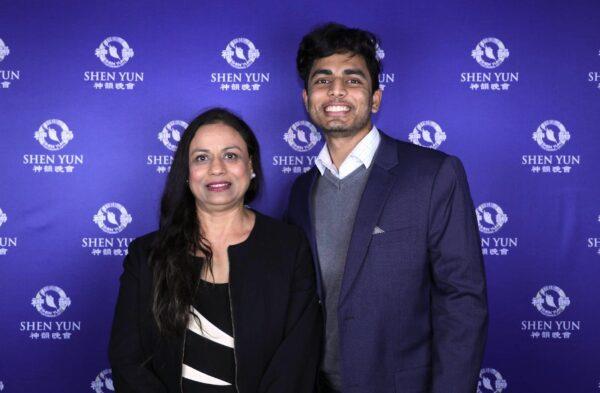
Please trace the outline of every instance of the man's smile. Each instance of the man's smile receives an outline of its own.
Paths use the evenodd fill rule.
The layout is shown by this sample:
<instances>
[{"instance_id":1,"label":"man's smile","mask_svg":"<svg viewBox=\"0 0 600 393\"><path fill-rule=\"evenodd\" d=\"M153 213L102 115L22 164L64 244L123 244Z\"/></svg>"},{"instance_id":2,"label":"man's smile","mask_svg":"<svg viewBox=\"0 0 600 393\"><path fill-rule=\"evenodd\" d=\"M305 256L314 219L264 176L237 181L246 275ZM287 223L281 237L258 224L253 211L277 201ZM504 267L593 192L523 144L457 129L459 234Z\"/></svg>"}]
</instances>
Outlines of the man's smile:
<instances>
[{"instance_id":1,"label":"man's smile","mask_svg":"<svg viewBox=\"0 0 600 393\"><path fill-rule=\"evenodd\" d=\"M345 103L331 103L333 104L328 104L324 106L324 111L326 115L338 117L339 116L343 116L351 112L351 106Z\"/></svg>"}]
</instances>

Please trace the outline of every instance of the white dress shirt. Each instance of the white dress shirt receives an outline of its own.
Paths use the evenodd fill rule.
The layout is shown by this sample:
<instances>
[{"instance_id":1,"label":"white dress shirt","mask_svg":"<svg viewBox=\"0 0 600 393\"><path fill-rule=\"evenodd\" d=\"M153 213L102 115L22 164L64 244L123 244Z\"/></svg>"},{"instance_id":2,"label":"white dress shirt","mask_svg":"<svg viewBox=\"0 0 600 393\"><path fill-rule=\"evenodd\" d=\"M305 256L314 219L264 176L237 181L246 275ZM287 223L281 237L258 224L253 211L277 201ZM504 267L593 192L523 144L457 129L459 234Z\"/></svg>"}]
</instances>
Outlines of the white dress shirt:
<instances>
[{"instance_id":1,"label":"white dress shirt","mask_svg":"<svg viewBox=\"0 0 600 393\"><path fill-rule=\"evenodd\" d=\"M326 143L317 156L315 163L322 176L327 168L331 173L339 179L342 179L363 165L368 169L372 162L376 151L379 145L381 138L380 134L377 128L373 126L369 133L360 141L345 159L338 170L333 163Z\"/></svg>"}]
</instances>

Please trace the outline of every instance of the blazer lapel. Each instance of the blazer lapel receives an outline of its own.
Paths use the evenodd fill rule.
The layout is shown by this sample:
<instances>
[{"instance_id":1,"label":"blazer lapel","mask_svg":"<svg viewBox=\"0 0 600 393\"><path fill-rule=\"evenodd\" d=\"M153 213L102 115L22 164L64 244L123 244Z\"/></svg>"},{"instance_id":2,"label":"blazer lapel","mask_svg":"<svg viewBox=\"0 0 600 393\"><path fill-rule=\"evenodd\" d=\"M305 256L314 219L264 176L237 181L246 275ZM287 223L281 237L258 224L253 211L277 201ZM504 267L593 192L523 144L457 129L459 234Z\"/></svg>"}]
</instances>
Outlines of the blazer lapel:
<instances>
[{"instance_id":1,"label":"blazer lapel","mask_svg":"<svg viewBox=\"0 0 600 393\"><path fill-rule=\"evenodd\" d=\"M317 292L319 299L323 299L321 270L318 258L317 247L314 229L313 220L314 209L312 196L315 183L319 175L318 170L315 165L308 174L305 186L306 190L304 202L307 214L302 217L302 225L308 238L311 248L315 268L317 288Z\"/></svg>"},{"instance_id":2,"label":"blazer lapel","mask_svg":"<svg viewBox=\"0 0 600 393\"><path fill-rule=\"evenodd\" d=\"M338 305L342 304L347 296L364 262L367 250L372 236L373 230L377 223L396 178L389 170L398 164L396 142L381 132L381 142L375 157L372 169L363 192L356 215L347 255L346 263Z\"/></svg>"},{"instance_id":3,"label":"blazer lapel","mask_svg":"<svg viewBox=\"0 0 600 393\"><path fill-rule=\"evenodd\" d=\"M307 230L306 232L312 247L313 246L316 246L316 242L313 225L313 220L314 209L312 197L313 193L314 186L318 175L318 171L315 166L309 174L307 181L307 190L304 202L306 207L307 215L302 217L304 226ZM316 248L312 248L314 249L316 254Z\"/></svg>"}]
</instances>

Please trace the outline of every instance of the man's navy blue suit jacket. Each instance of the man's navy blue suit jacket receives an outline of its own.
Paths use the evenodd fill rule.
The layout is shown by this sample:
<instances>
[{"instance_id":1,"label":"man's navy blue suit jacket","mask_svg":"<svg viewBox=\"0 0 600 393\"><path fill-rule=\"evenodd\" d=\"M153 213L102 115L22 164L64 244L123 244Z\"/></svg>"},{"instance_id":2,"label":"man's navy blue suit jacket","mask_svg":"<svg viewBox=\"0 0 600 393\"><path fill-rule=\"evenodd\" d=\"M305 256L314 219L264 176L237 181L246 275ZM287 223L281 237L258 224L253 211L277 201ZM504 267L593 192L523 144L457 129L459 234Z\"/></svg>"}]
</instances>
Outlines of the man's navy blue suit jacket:
<instances>
[{"instance_id":1,"label":"man's navy blue suit jacket","mask_svg":"<svg viewBox=\"0 0 600 393\"><path fill-rule=\"evenodd\" d=\"M470 393L475 392L487 334L487 308L486 285L477 223L464 169L458 159L443 153L395 140L383 134L357 213L348 251L338 308L343 393L403 393L424 392L447 393ZM303 228L311 243L316 266L319 297L324 297L312 220L313 213L311 197L318 170L313 168L297 178L293 186L286 215L288 221Z\"/></svg>"}]
</instances>

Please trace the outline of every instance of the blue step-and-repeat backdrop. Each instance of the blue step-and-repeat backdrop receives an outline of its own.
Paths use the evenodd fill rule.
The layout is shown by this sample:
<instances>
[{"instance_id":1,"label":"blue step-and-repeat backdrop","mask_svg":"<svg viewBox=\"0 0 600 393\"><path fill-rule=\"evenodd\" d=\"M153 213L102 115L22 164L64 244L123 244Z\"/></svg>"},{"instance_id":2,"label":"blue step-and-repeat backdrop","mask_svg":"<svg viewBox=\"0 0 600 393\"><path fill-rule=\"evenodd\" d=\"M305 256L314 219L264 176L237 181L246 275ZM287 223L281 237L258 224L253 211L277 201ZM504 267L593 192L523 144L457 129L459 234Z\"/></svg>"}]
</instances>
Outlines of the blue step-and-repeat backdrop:
<instances>
[{"instance_id":1,"label":"blue step-and-repeat backdrop","mask_svg":"<svg viewBox=\"0 0 600 393\"><path fill-rule=\"evenodd\" d=\"M3 1L0 10L0 392L109 392L113 390L107 346L123 258L130 240L157 227L158 201L180 133L191 119L209 106L227 106L241 115L254 128L261 144L266 185L254 207L270 215L281 216L293 178L311 167L324 139L308 119L301 102L302 84L295 71L295 55L300 38L319 22L334 21L371 30L381 37L383 106L375 121L379 128L400 139L460 156L468 173L480 229L489 287L490 333L477 392L600 392L600 317L598 312L600 265L600 5L599 1L378 1L232 2L146 1L37 1Z\"/></svg>"}]
</instances>

